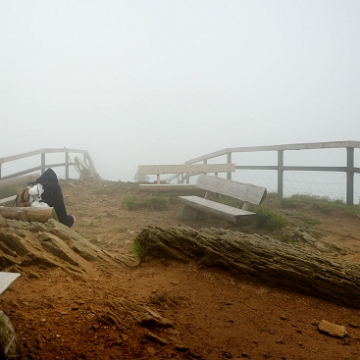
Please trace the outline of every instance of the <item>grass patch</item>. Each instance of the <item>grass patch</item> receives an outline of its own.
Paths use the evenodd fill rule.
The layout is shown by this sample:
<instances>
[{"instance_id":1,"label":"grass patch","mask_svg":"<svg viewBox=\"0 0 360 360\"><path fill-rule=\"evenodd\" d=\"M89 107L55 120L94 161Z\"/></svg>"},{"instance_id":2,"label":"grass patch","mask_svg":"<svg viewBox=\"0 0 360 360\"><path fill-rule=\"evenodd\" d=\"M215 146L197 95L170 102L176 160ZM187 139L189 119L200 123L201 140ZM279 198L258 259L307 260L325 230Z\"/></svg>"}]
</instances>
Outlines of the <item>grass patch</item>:
<instances>
[{"instance_id":1,"label":"grass patch","mask_svg":"<svg viewBox=\"0 0 360 360\"><path fill-rule=\"evenodd\" d=\"M167 209L168 198L163 197L159 196L149 196L151 197L147 197L144 201L146 209L147 208L158 211Z\"/></svg>"},{"instance_id":2,"label":"grass patch","mask_svg":"<svg viewBox=\"0 0 360 360\"><path fill-rule=\"evenodd\" d=\"M331 199L327 197L304 195L297 194L290 197L286 198L281 201L281 206L285 208L300 209L308 209L312 208L325 213L330 212L336 210L341 211L347 214L356 216L360 215L360 205L348 206L343 200L337 199Z\"/></svg>"},{"instance_id":3,"label":"grass patch","mask_svg":"<svg viewBox=\"0 0 360 360\"><path fill-rule=\"evenodd\" d=\"M123 207L127 209L128 210L136 210L140 208L141 207L141 203L137 197L129 195L124 197L122 203Z\"/></svg>"},{"instance_id":4,"label":"grass patch","mask_svg":"<svg viewBox=\"0 0 360 360\"><path fill-rule=\"evenodd\" d=\"M145 252L144 248L142 246L139 242L138 239L135 239L133 243L132 250L139 258L142 258L144 256Z\"/></svg>"},{"instance_id":5,"label":"grass patch","mask_svg":"<svg viewBox=\"0 0 360 360\"><path fill-rule=\"evenodd\" d=\"M258 227L261 228L267 228L271 230L278 230L284 227L288 224L288 219L284 216L277 210L276 209L265 206L263 207L257 207L256 210L255 222Z\"/></svg>"},{"instance_id":6,"label":"grass patch","mask_svg":"<svg viewBox=\"0 0 360 360\"><path fill-rule=\"evenodd\" d=\"M319 219L315 218L306 218L304 222L305 222L305 226L313 226L320 225L321 223L321 221Z\"/></svg>"},{"instance_id":7,"label":"grass patch","mask_svg":"<svg viewBox=\"0 0 360 360\"><path fill-rule=\"evenodd\" d=\"M91 229L92 229L97 226L98 226L98 222L94 221L92 221L88 223L87 226L88 227Z\"/></svg>"}]
</instances>

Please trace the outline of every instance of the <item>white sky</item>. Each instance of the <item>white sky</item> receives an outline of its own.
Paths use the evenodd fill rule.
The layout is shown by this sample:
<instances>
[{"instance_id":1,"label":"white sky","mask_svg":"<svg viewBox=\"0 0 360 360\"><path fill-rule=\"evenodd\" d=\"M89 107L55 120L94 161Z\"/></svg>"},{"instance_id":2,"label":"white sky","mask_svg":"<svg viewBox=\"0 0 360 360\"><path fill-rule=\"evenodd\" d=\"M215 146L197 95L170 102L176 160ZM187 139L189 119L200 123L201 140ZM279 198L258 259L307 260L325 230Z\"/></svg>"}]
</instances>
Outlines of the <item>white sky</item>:
<instances>
[{"instance_id":1,"label":"white sky","mask_svg":"<svg viewBox=\"0 0 360 360\"><path fill-rule=\"evenodd\" d=\"M89 151L101 176L110 180L132 181L138 165L151 164L176 164L223 148L306 142L352 140L359 140L360 88L360 0L177 0L104 0L100 1L70 0L0 0L0 118L1 130L0 157L48 147L63 147L84 149Z\"/></svg>"}]
</instances>

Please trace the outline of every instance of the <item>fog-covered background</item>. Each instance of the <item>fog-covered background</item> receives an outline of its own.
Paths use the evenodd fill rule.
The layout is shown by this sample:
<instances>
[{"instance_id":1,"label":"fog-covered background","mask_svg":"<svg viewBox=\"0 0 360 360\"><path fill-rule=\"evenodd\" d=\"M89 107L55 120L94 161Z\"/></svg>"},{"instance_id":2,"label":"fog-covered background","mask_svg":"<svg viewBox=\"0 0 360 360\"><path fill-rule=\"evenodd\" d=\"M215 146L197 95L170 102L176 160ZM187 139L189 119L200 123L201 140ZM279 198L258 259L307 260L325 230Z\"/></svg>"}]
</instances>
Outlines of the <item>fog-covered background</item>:
<instances>
[{"instance_id":1,"label":"fog-covered background","mask_svg":"<svg viewBox=\"0 0 360 360\"><path fill-rule=\"evenodd\" d=\"M132 181L138 165L153 164L176 164L223 148L321 141L359 140L360 49L360 0L181 0L113 0L91 1L69 0L0 0L0 114L1 130L0 157L47 147L65 147L89 150L100 176L110 180ZM325 155L326 162L332 161Z\"/></svg>"}]
</instances>

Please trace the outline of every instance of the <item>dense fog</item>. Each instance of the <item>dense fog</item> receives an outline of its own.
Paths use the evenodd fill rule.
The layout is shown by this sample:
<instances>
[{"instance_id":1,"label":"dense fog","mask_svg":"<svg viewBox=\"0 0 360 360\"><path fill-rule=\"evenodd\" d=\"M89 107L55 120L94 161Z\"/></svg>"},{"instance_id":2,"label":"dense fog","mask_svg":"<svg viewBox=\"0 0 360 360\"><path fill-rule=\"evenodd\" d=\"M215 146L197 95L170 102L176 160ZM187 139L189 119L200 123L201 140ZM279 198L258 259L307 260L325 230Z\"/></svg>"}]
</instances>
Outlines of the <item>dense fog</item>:
<instances>
[{"instance_id":1,"label":"dense fog","mask_svg":"<svg viewBox=\"0 0 360 360\"><path fill-rule=\"evenodd\" d=\"M153 164L180 164L192 158L229 147L251 146L323 141L358 140L360 79L359 74L360 2L348 0L269 0L265 1L219 0L171 1L166 0L112 1L41 0L35 1L19 1L3 0L0 4L0 44L2 51L0 59L0 112L1 130L0 157L43 148L56 147L78 148L89 151L101 176L110 180L132 181L138 165Z\"/></svg>"}]
</instances>

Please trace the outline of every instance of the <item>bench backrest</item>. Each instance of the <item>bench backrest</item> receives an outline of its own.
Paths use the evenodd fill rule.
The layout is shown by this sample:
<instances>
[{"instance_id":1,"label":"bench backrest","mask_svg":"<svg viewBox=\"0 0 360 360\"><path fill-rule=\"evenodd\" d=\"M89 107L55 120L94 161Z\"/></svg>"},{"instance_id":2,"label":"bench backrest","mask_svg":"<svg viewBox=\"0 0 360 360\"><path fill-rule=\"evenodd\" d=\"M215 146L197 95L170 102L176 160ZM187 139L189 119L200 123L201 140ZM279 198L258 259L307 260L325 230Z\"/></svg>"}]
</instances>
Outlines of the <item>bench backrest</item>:
<instances>
[{"instance_id":1,"label":"bench backrest","mask_svg":"<svg viewBox=\"0 0 360 360\"><path fill-rule=\"evenodd\" d=\"M196 186L207 191L209 191L220 194L230 196L245 202L260 205L265 199L267 192L266 188L250 184L233 181L211 176L205 175L200 175L196 184Z\"/></svg>"},{"instance_id":2,"label":"bench backrest","mask_svg":"<svg viewBox=\"0 0 360 360\"><path fill-rule=\"evenodd\" d=\"M229 172L235 172L235 164L186 164L182 165L138 165L138 175L150 175L173 174L181 174L185 173L194 174L208 173Z\"/></svg>"},{"instance_id":3,"label":"bench backrest","mask_svg":"<svg viewBox=\"0 0 360 360\"><path fill-rule=\"evenodd\" d=\"M180 174L198 174L213 173L217 174L220 172L235 172L235 164L185 164L183 165L140 165L138 168L138 176L147 175L157 175L157 184L160 184L160 176L165 174L169 175Z\"/></svg>"}]
</instances>

